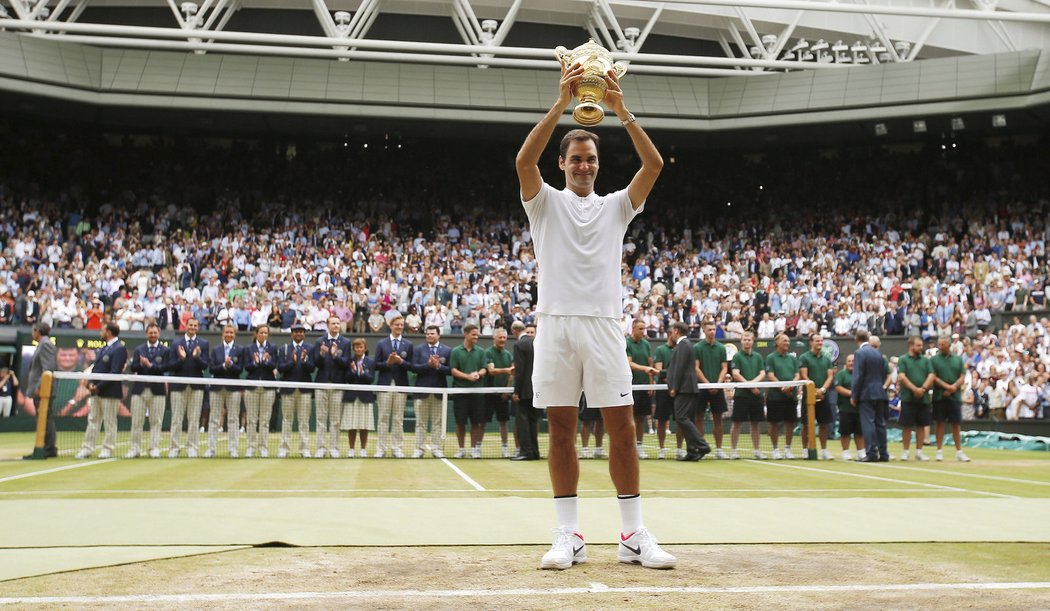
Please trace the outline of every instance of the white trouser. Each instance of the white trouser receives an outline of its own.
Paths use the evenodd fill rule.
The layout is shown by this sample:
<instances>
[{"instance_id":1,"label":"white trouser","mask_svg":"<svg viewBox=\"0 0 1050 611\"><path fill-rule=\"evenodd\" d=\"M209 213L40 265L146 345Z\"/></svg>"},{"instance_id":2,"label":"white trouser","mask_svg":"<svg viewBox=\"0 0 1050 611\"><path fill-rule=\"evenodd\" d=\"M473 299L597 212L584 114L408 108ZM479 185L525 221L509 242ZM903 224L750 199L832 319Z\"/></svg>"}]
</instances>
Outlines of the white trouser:
<instances>
[{"instance_id":1,"label":"white trouser","mask_svg":"<svg viewBox=\"0 0 1050 611\"><path fill-rule=\"evenodd\" d=\"M298 429L300 444L300 451L308 449L309 445L308 435L309 431L309 419L311 403L311 394L303 391L294 391L288 394L282 394L282 427L280 449L290 451L290 447L293 418L298 418Z\"/></svg>"},{"instance_id":2,"label":"white trouser","mask_svg":"<svg viewBox=\"0 0 1050 611\"><path fill-rule=\"evenodd\" d=\"M440 423L442 401L440 397L431 395L423 398L418 398L414 400L415 416L415 447L420 450L428 450L426 441L428 426L430 433L430 440L429 447L431 451L441 448L443 433Z\"/></svg>"},{"instance_id":3,"label":"white trouser","mask_svg":"<svg viewBox=\"0 0 1050 611\"><path fill-rule=\"evenodd\" d=\"M184 414L187 422L187 449L197 451L199 444L199 424L203 398L203 389L186 389L170 392L172 411L170 449L182 449L182 431Z\"/></svg>"},{"instance_id":4,"label":"white trouser","mask_svg":"<svg viewBox=\"0 0 1050 611\"><path fill-rule=\"evenodd\" d=\"M268 449L270 421L276 394L276 390L260 388L255 388L244 391L244 397L247 415L247 424L248 450L255 452L260 446Z\"/></svg>"},{"instance_id":5,"label":"white trouser","mask_svg":"<svg viewBox=\"0 0 1050 611\"><path fill-rule=\"evenodd\" d=\"M142 453L142 439L145 416L148 411L150 423L150 450L159 450L160 439L163 417L165 409L165 396L161 394L155 394L147 388L141 394L131 395L131 410L132 418L130 440L130 451L136 453Z\"/></svg>"},{"instance_id":6,"label":"white trouser","mask_svg":"<svg viewBox=\"0 0 1050 611\"><path fill-rule=\"evenodd\" d=\"M377 395L378 417L378 438L377 451L390 451L402 449L404 433L403 421L406 402L406 396L402 393L382 392Z\"/></svg>"},{"instance_id":7,"label":"white trouser","mask_svg":"<svg viewBox=\"0 0 1050 611\"><path fill-rule=\"evenodd\" d=\"M87 428L84 436L82 449L93 453L100 428L104 422L105 430L103 445L104 449L113 452L115 448L117 427L117 412L119 400L111 398L92 397L89 401L91 405L88 420Z\"/></svg>"},{"instance_id":8,"label":"white trouser","mask_svg":"<svg viewBox=\"0 0 1050 611\"><path fill-rule=\"evenodd\" d=\"M5 396L0 398L0 417L10 417L11 415L13 404L13 396Z\"/></svg>"},{"instance_id":9,"label":"white trouser","mask_svg":"<svg viewBox=\"0 0 1050 611\"><path fill-rule=\"evenodd\" d=\"M320 451L328 449L329 434L331 436L331 448L338 449L338 436L342 413L342 402L343 390L315 390L316 408L316 449Z\"/></svg>"},{"instance_id":10,"label":"white trouser","mask_svg":"<svg viewBox=\"0 0 1050 611\"><path fill-rule=\"evenodd\" d=\"M210 394L210 412L208 430L208 447L212 452L216 452L220 421L223 406L227 409L228 452L238 452L239 415L241 399L241 390L223 389L217 391L213 390Z\"/></svg>"}]
</instances>

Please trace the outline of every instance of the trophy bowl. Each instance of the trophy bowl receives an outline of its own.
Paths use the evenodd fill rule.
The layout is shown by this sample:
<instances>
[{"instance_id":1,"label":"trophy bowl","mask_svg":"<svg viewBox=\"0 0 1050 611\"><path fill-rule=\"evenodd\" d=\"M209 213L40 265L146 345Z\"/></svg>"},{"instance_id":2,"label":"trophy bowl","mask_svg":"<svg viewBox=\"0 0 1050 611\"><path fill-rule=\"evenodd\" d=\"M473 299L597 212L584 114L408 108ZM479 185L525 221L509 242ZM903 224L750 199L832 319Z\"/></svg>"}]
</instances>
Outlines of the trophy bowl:
<instances>
[{"instance_id":1,"label":"trophy bowl","mask_svg":"<svg viewBox=\"0 0 1050 611\"><path fill-rule=\"evenodd\" d=\"M612 69L618 78L626 74L627 66L622 62L613 62L609 51L591 39L586 43L571 50L559 45L554 51L557 58L566 68L578 63L584 68L583 78L572 87L572 94L580 102L574 109L572 115L575 121L582 126L593 126L602 122L605 112L599 104L604 98L607 90L605 78L607 72Z\"/></svg>"}]
</instances>

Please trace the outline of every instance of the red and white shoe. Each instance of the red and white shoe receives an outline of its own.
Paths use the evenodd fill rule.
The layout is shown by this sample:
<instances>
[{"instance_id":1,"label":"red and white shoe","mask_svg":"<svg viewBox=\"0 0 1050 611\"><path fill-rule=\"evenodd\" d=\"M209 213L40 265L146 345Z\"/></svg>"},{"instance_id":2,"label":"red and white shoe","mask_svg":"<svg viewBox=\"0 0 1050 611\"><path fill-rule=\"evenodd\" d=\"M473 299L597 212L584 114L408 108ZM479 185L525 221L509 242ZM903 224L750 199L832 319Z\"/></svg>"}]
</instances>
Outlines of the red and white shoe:
<instances>
[{"instance_id":1,"label":"red and white shoe","mask_svg":"<svg viewBox=\"0 0 1050 611\"><path fill-rule=\"evenodd\" d=\"M575 564L581 564L587 561L586 552L586 545L581 534L567 529L556 528L552 530L556 538L551 548L542 558L540 568L562 570L570 568Z\"/></svg>"},{"instance_id":2,"label":"red and white shoe","mask_svg":"<svg viewBox=\"0 0 1050 611\"><path fill-rule=\"evenodd\" d=\"M621 533L618 548L618 559L620 563L640 564L644 567L656 569L673 569L676 565L676 558L660 548L656 539L647 529L642 528L628 536Z\"/></svg>"}]
</instances>

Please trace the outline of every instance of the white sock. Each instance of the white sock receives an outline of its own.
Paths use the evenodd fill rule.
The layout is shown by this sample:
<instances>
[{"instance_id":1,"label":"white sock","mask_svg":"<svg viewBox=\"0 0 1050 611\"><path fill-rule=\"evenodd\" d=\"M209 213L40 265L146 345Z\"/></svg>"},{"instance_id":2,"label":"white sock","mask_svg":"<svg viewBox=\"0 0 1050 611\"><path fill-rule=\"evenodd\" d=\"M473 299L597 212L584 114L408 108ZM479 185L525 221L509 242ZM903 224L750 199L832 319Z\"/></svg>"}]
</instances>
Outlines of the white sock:
<instances>
[{"instance_id":1,"label":"white sock","mask_svg":"<svg viewBox=\"0 0 1050 611\"><path fill-rule=\"evenodd\" d=\"M555 497L554 500L556 518L559 528L575 532L579 532L578 517L578 498L575 494L571 496Z\"/></svg>"},{"instance_id":2,"label":"white sock","mask_svg":"<svg viewBox=\"0 0 1050 611\"><path fill-rule=\"evenodd\" d=\"M625 495L623 496L617 496L618 500L622 522L622 534L629 535L643 528L641 504L640 503L640 495Z\"/></svg>"}]
</instances>

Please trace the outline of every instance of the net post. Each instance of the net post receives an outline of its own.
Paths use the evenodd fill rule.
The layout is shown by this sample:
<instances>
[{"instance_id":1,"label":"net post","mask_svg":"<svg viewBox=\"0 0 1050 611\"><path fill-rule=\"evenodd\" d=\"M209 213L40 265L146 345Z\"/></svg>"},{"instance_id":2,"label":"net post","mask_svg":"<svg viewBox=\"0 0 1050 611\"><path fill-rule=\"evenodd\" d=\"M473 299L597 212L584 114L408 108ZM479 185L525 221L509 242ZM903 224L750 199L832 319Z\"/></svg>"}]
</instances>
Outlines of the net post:
<instances>
[{"instance_id":1,"label":"net post","mask_svg":"<svg viewBox=\"0 0 1050 611\"><path fill-rule=\"evenodd\" d=\"M444 450L447 433L448 419L448 398L449 396L447 390L442 389L441 400L441 409L440 438L439 440L441 453L444 453ZM433 452L434 449L430 450Z\"/></svg>"},{"instance_id":2,"label":"net post","mask_svg":"<svg viewBox=\"0 0 1050 611\"><path fill-rule=\"evenodd\" d=\"M816 447L815 424L815 383L810 379L806 384L805 389L805 394L806 420L805 424L807 432L807 460L817 460L818 456Z\"/></svg>"},{"instance_id":3,"label":"net post","mask_svg":"<svg viewBox=\"0 0 1050 611\"><path fill-rule=\"evenodd\" d=\"M31 459L36 460L46 459L45 442L46 430L52 392L53 378L53 374L49 371L45 371L42 375L39 390L39 400L37 403L37 418L35 444L31 455Z\"/></svg>"}]
</instances>

